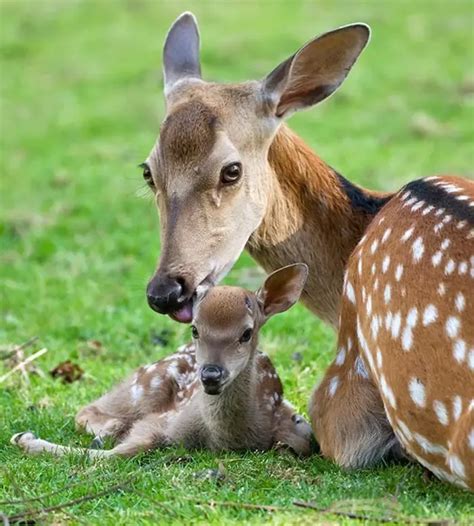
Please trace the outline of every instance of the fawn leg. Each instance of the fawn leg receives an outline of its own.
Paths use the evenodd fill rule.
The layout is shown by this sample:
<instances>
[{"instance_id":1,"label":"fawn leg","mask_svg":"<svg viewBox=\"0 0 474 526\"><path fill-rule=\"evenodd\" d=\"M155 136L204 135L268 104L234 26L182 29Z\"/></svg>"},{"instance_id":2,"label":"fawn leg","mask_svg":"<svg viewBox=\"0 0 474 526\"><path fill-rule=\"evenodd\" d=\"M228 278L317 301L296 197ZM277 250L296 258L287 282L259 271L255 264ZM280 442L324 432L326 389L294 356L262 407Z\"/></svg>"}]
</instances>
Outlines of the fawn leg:
<instances>
[{"instance_id":1,"label":"fawn leg","mask_svg":"<svg viewBox=\"0 0 474 526\"><path fill-rule=\"evenodd\" d=\"M135 423L130 430L124 440L112 449L108 450L100 450L66 446L55 444L37 437L31 432L18 433L12 437L11 442L25 450L25 452L32 455L47 452L57 456L68 454L82 454L86 455L90 458L101 458L115 456L132 456L144 451L150 450L162 444L166 443L163 424L163 416L158 414L150 414Z\"/></svg>"}]
</instances>

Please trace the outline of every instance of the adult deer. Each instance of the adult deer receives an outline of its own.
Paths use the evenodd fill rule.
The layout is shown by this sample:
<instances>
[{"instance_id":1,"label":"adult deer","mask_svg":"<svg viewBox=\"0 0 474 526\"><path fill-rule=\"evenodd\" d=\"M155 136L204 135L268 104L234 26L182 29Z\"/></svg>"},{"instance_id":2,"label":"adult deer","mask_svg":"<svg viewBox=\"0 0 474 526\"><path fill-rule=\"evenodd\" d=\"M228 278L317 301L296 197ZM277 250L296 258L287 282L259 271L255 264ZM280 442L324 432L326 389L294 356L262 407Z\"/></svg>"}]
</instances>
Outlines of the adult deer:
<instances>
[{"instance_id":1,"label":"adult deer","mask_svg":"<svg viewBox=\"0 0 474 526\"><path fill-rule=\"evenodd\" d=\"M369 39L369 28L361 23L343 27L310 41L262 80L229 85L202 81L200 72L198 28L194 17L186 12L172 25L164 45L164 71L167 114L158 140L144 164L144 177L155 194L161 217L162 251L159 266L146 291L150 307L181 322L190 322L195 294L217 283L229 270L244 248L268 271L299 261L305 262L311 271L301 299L312 312L338 329L340 351L310 403L311 422L324 454L346 467L366 466L402 448L438 475L464 486L473 485L472 434L474 383L472 367L474 339L472 289L473 184L459 179L424 179L395 194L381 194L356 187L318 158L283 122L291 113L324 100L339 87ZM346 266L349 272L343 297L343 279ZM435 391L443 380L450 387ZM367 237L355 251L365 232Z\"/></svg>"}]
</instances>

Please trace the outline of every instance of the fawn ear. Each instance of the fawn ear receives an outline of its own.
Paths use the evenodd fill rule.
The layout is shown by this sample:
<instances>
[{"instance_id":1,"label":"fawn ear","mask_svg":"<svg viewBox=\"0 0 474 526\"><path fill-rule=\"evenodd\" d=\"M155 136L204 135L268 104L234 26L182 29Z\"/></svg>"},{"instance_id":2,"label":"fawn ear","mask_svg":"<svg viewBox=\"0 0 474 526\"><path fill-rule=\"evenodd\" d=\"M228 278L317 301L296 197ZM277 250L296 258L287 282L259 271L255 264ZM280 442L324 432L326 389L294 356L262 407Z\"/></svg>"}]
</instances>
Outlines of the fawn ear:
<instances>
[{"instance_id":1,"label":"fawn ear","mask_svg":"<svg viewBox=\"0 0 474 526\"><path fill-rule=\"evenodd\" d=\"M368 42L370 35L370 27L364 24L351 24L324 34L310 41L295 54L283 62L266 77L263 82L264 98L272 103L276 117L286 117L295 111L315 104L323 100L333 93L343 82L358 57Z\"/></svg>"},{"instance_id":2,"label":"fawn ear","mask_svg":"<svg viewBox=\"0 0 474 526\"><path fill-rule=\"evenodd\" d=\"M286 311L299 300L308 275L308 266L302 263L298 263L281 268L268 276L264 284L257 293L257 298L266 319L275 314Z\"/></svg>"},{"instance_id":3,"label":"fawn ear","mask_svg":"<svg viewBox=\"0 0 474 526\"><path fill-rule=\"evenodd\" d=\"M196 19L193 14L189 12L185 12L177 18L171 27L165 41L163 53L163 67L164 73L165 95L167 95L175 84L184 78L201 78L201 73L199 53L200 41L198 26Z\"/></svg>"}]
</instances>

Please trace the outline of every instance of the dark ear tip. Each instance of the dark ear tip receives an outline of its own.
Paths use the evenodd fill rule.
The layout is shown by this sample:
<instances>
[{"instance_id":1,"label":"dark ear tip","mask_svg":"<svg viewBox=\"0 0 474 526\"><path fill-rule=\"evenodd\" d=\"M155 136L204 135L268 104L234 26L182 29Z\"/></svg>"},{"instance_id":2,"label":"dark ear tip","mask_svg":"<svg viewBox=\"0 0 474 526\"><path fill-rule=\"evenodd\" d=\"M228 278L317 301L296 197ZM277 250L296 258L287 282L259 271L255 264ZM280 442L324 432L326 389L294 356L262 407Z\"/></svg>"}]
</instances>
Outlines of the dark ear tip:
<instances>
[{"instance_id":1,"label":"dark ear tip","mask_svg":"<svg viewBox=\"0 0 474 526\"><path fill-rule=\"evenodd\" d=\"M185 11L177 18L174 24L183 23L189 23L197 27L197 19L193 13L189 11Z\"/></svg>"}]
</instances>

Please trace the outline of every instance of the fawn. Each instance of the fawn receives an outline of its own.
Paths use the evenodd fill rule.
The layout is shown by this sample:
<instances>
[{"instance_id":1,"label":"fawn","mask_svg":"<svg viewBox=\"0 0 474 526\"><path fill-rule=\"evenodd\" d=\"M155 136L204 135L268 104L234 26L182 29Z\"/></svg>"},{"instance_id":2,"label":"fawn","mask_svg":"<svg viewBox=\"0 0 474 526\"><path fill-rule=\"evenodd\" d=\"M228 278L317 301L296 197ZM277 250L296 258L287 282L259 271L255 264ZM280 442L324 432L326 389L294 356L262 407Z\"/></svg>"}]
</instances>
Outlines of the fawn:
<instances>
[{"instance_id":1,"label":"fawn","mask_svg":"<svg viewBox=\"0 0 474 526\"><path fill-rule=\"evenodd\" d=\"M76 418L77 426L101 439L107 436L118 438L119 442L112 450L71 448L54 444L37 438L30 432L15 434L11 441L31 454L47 451L57 455L73 452L86 452L90 457L131 456L143 451L172 444L182 444L188 448L206 448L212 450L267 450L279 444L290 447L297 455L310 455L312 433L309 425L283 397L282 384L268 356L257 350L259 329L272 315L289 309L299 298L307 276L307 267L301 263L278 270L270 275L256 294L241 288L223 286L212 289L196 306L192 329L194 344L160 361L139 369L127 380L79 412Z\"/></svg>"},{"instance_id":2,"label":"fawn","mask_svg":"<svg viewBox=\"0 0 474 526\"><path fill-rule=\"evenodd\" d=\"M340 87L369 40L370 30L365 24L347 25L310 40L261 80L229 84L205 81L202 77L199 53L200 41L196 20L189 12L176 19L166 38L163 53L166 113L158 138L144 164L143 176L153 192L160 215L162 249L159 264L147 288L147 299L151 309L189 323L198 292L218 284L245 248L268 272L297 261L305 262L311 270L301 297L308 309L339 331L338 354L319 387L315 390L310 407L312 424L323 454L347 468L367 467L387 455L400 454L400 443L407 452L439 476L462 486L474 487L474 413L471 401L474 397L473 230L474 183L450 177L415 181L399 192L381 193L355 186L316 155L283 121L295 112L321 102ZM346 268L348 272L345 290L342 285Z\"/></svg>"}]
</instances>

